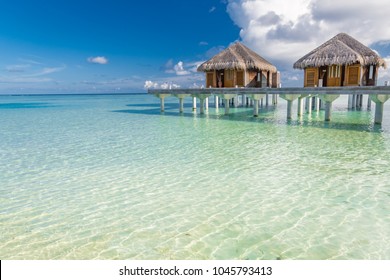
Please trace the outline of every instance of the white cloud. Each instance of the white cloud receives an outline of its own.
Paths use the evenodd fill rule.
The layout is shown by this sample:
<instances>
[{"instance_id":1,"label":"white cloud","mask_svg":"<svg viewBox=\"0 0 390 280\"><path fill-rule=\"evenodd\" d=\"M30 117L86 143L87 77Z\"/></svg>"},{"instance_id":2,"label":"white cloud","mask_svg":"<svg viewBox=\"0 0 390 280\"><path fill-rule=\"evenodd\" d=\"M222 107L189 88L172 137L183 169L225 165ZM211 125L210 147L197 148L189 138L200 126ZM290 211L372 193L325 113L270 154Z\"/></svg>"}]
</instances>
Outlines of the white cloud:
<instances>
[{"instance_id":1,"label":"white cloud","mask_svg":"<svg viewBox=\"0 0 390 280\"><path fill-rule=\"evenodd\" d=\"M10 65L6 66L5 70L8 72L15 73L19 73L27 71L25 70L31 67L31 65L29 64L19 64L17 65Z\"/></svg>"},{"instance_id":2,"label":"white cloud","mask_svg":"<svg viewBox=\"0 0 390 280\"><path fill-rule=\"evenodd\" d=\"M106 64L108 63L108 59L103 56L98 56L96 57L89 57L87 60L88 62L98 64Z\"/></svg>"},{"instance_id":3,"label":"white cloud","mask_svg":"<svg viewBox=\"0 0 390 280\"><path fill-rule=\"evenodd\" d=\"M17 85L22 83L25 84L39 84L43 83L56 82L56 81L52 79L47 77L42 77L50 74L61 71L67 67L65 66L57 67L53 67L37 68L27 64L25 65L11 65L6 67L6 71L10 74L6 76L0 76L0 83L12 84Z\"/></svg>"},{"instance_id":4,"label":"white cloud","mask_svg":"<svg viewBox=\"0 0 390 280\"><path fill-rule=\"evenodd\" d=\"M59 67L46 67L37 72L30 75L29 75L30 77L41 76L57 72L59 72L65 69L66 67L67 66L63 66Z\"/></svg>"},{"instance_id":5,"label":"white cloud","mask_svg":"<svg viewBox=\"0 0 390 280\"><path fill-rule=\"evenodd\" d=\"M161 85L160 88L163 89L169 89L169 84L167 83L165 83Z\"/></svg>"},{"instance_id":6,"label":"white cloud","mask_svg":"<svg viewBox=\"0 0 390 280\"><path fill-rule=\"evenodd\" d=\"M158 82L154 82L149 80L150 81L145 81L144 88L147 89L173 89L180 88L181 86L175 83L171 82L162 82L160 85Z\"/></svg>"},{"instance_id":7,"label":"white cloud","mask_svg":"<svg viewBox=\"0 0 390 280\"><path fill-rule=\"evenodd\" d=\"M185 65L182 61L180 61L176 64L174 64L172 59L171 59L167 61L164 66L163 65L160 69L164 70L165 73L171 74L175 74L178 76L188 75L192 72L184 68L186 67L190 67L194 66L190 63Z\"/></svg>"},{"instance_id":8,"label":"white cloud","mask_svg":"<svg viewBox=\"0 0 390 280\"><path fill-rule=\"evenodd\" d=\"M390 26L390 18L386 11L390 11L390 1L386 0L369 0L371 1L355 0L331 1L309 0L229 0L227 10L233 21L241 28L240 35L242 41L272 63L280 68L287 70L292 68L292 64L301 57L338 33L344 32L349 34L366 45L381 41L388 42L390 38L390 29L385 27Z\"/></svg>"},{"instance_id":9,"label":"white cloud","mask_svg":"<svg viewBox=\"0 0 390 280\"><path fill-rule=\"evenodd\" d=\"M298 81L299 80L298 76L290 76L286 78L289 80L294 81Z\"/></svg>"},{"instance_id":10,"label":"white cloud","mask_svg":"<svg viewBox=\"0 0 390 280\"><path fill-rule=\"evenodd\" d=\"M200 46L205 46L209 45L208 42L202 41L200 42L199 43Z\"/></svg>"},{"instance_id":11,"label":"white cloud","mask_svg":"<svg viewBox=\"0 0 390 280\"><path fill-rule=\"evenodd\" d=\"M193 73L198 73L197 68L205 61L198 61L194 62L191 62L187 64L188 68L188 72L189 71Z\"/></svg>"},{"instance_id":12,"label":"white cloud","mask_svg":"<svg viewBox=\"0 0 390 280\"><path fill-rule=\"evenodd\" d=\"M216 9L216 7L214 6L209 9L209 13L211 13L215 11Z\"/></svg>"},{"instance_id":13,"label":"white cloud","mask_svg":"<svg viewBox=\"0 0 390 280\"><path fill-rule=\"evenodd\" d=\"M204 88L204 84L193 83L189 88L195 89Z\"/></svg>"},{"instance_id":14,"label":"white cloud","mask_svg":"<svg viewBox=\"0 0 390 280\"><path fill-rule=\"evenodd\" d=\"M184 65L182 61L180 61L174 66L174 70L176 74L177 75L181 76L182 75L186 75L190 74L190 72L184 69Z\"/></svg>"},{"instance_id":15,"label":"white cloud","mask_svg":"<svg viewBox=\"0 0 390 280\"><path fill-rule=\"evenodd\" d=\"M26 63L30 65L30 64L37 65L42 65L43 63L36 60L40 60L42 59L41 57L33 56L32 56L34 59L19 58L18 60L21 62Z\"/></svg>"},{"instance_id":16,"label":"white cloud","mask_svg":"<svg viewBox=\"0 0 390 280\"><path fill-rule=\"evenodd\" d=\"M195 86L193 85L199 85L199 87L203 87L201 86L204 85L205 80L204 73L193 73L192 75L174 76L162 78L159 78L155 80L154 81L150 80L145 81L144 85L144 89L164 89L187 88L191 88Z\"/></svg>"},{"instance_id":17,"label":"white cloud","mask_svg":"<svg viewBox=\"0 0 390 280\"><path fill-rule=\"evenodd\" d=\"M158 88L158 83L153 82L149 80L147 81L145 81L144 87L145 89L154 88Z\"/></svg>"}]
</instances>

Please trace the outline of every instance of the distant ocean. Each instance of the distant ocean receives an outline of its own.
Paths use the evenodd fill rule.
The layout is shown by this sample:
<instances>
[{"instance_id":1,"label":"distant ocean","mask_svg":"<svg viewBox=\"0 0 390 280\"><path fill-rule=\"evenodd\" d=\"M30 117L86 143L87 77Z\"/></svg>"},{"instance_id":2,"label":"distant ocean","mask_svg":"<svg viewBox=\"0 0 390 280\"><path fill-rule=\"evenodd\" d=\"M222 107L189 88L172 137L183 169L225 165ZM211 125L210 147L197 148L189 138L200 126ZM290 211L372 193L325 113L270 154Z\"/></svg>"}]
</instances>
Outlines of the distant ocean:
<instances>
[{"instance_id":1,"label":"distant ocean","mask_svg":"<svg viewBox=\"0 0 390 280\"><path fill-rule=\"evenodd\" d=\"M231 115L225 117L223 109L215 110L211 101L209 110L205 115L193 114L189 98L183 114L178 114L178 100L173 98L166 99L166 112L161 115L157 98L143 94L131 95L60 95L0 96L0 259L271 259L390 259L390 102L385 103L383 126L372 126L374 111L348 111L346 98L335 101L331 123L325 123L323 110L298 119L294 105L293 121L286 122L286 102L280 99L277 107L262 108L259 118L252 118L252 108L231 108Z\"/></svg>"}]
</instances>

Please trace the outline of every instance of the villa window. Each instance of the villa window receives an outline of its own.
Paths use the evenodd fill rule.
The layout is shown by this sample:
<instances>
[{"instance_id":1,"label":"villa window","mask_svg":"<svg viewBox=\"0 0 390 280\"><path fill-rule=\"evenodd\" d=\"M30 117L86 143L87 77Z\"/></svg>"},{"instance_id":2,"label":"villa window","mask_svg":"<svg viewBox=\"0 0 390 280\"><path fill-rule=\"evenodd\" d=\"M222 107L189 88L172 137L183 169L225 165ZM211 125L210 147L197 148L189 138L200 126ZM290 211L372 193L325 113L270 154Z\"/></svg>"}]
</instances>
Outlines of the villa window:
<instances>
[{"instance_id":1,"label":"villa window","mask_svg":"<svg viewBox=\"0 0 390 280\"><path fill-rule=\"evenodd\" d=\"M328 67L328 78L340 78L341 76L341 74L340 65L333 65Z\"/></svg>"}]
</instances>

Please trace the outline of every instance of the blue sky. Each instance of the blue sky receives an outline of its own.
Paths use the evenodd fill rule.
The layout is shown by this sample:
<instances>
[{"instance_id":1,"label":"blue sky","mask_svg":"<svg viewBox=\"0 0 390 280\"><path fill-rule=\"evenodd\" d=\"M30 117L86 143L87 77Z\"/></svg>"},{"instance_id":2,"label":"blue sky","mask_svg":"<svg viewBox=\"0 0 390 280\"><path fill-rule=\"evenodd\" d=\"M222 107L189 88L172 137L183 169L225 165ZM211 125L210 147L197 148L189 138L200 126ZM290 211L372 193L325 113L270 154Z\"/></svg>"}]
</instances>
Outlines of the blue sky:
<instances>
[{"instance_id":1,"label":"blue sky","mask_svg":"<svg viewBox=\"0 0 390 280\"><path fill-rule=\"evenodd\" d=\"M0 93L63 93L140 92L145 91L145 86L160 87L169 83L183 87L195 87L204 84L203 75L196 72L196 66L236 40L241 41L277 66L282 73L282 84L286 86L302 86L302 71L292 70L292 63L313 48L340 32L346 32L373 48L388 60L390 56L390 43L389 18L386 12L390 10L388 0L372 0L369 9L363 0L329 1L305 0L222 0L172 1L78 0L1 0L0 8ZM382 70L379 81L390 79L389 70Z\"/></svg>"}]
</instances>

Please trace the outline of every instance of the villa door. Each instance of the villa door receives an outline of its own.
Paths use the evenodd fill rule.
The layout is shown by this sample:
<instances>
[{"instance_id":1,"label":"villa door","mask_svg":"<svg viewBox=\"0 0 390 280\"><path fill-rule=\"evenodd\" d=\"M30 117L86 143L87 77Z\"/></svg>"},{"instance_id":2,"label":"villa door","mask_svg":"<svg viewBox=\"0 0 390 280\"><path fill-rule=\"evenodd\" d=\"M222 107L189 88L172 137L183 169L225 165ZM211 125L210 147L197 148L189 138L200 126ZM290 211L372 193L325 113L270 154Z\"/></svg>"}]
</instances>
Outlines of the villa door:
<instances>
[{"instance_id":1,"label":"villa door","mask_svg":"<svg viewBox=\"0 0 390 280\"><path fill-rule=\"evenodd\" d=\"M333 65L328 67L327 86L330 87L334 87L341 86L341 66L339 65Z\"/></svg>"},{"instance_id":2,"label":"villa door","mask_svg":"<svg viewBox=\"0 0 390 280\"><path fill-rule=\"evenodd\" d=\"M234 70L226 69L224 75L224 87L233 87L234 81Z\"/></svg>"},{"instance_id":3,"label":"villa door","mask_svg":"<svg viewBox=\"0 0 390 280\"><path fill-rule=\"evenodd\" d=\"M245 86L244 81L244 72L242 71L237 71L236 74L236 85L240 87L244 87Z\"/></svg>"},{"instance_id":4,"label":"villa door","mask_svg":"<svg viewBox=\"0 0 390 280\"><path fill-rule=\"evenodd\" d=\"M306 68L305 71L305 77L304 86L307 87L312 87L317 86L318 78L318 69L316 68Z\"/></svg>"},{"instance_id":5,"label":"villa door","mask_svg":"<svg viewBox=\"0 0 390 280\"><path fill-rule=\"evenodd\" d=\"M360 70L360 66L349 66L348 69L348 86L358 86L359 84Z\"/></svg>"},{"instance_id":6,"label":"villa door","mask_svg":"<svg viewBox=\"0 0 390 280\"><path fill-rule=\"evenodd\" d=\"M215 87L214 80L214 72L207 72L206 77L206 85L207 89L209 87Z\"/></svg>"}]
</instances>

